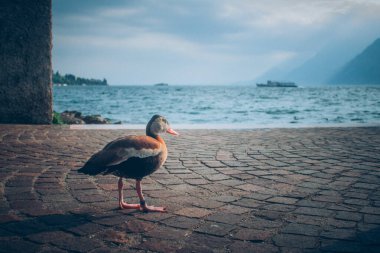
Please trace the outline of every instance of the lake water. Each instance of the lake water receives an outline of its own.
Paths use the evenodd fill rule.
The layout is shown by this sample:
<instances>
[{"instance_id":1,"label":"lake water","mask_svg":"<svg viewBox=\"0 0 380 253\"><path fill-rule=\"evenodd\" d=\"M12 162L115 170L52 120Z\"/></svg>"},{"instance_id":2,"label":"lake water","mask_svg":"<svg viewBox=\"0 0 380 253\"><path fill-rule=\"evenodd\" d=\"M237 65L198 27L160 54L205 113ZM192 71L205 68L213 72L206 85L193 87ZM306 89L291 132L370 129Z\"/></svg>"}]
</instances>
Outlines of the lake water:
<instances>
[{"instance_id":1,"label":"lake water","mask_svg":"<svg viewBox=\"0 0 380 253\"><path fill-rule=\"evenodd\" d=\"M54 110L60 112L67 110L75 110L86 114L99 114L114 121L120 121L124 124L145 125L152 115L160 114L166 117L172 125L187 126L191 128L214 127L236 128L290 127L325 126L380 125L380 87L330 87L280 88L259 88L252 86L170 86L166 87L144 86L107 86L103 87L85 86L68 86L64 87L54 87Z\"/></svg>"}]
</instances>

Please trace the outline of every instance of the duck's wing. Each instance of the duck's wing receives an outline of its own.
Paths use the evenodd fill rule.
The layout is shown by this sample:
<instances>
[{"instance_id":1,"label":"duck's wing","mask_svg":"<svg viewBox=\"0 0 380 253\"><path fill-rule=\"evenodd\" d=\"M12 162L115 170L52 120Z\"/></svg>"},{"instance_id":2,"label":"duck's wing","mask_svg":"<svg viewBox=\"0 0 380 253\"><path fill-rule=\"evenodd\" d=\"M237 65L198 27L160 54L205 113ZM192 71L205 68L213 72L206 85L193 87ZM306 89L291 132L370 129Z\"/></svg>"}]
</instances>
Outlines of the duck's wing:
<instances>
[{"instance_id":1,"label":"duck's wing","mask_svg":"<svg viewBox=\"0 0 380 253\"><path fill-rule=\"evenodd\" d=\"M101 151L105 151L107 153L111 153L113 157L108 163L107 166L111 166L119 164L127 160L132 157L144 158L158 155L162 151L162 147L160 142L153 138L148 136L127 136L129 137L120 138L112 142L105 146L105 148Z\"/></svg>"},{"instance_id":2,"label":"duck's wing","mask_svg":"<svg viewBox=\"0 0 380 253\"><path fill-rule=\"evenodd\" d=\"M79 171L80 172L92 175L107 172L108 167L112 166L117 165L127 160L132 157L144 158L158 155L162 151L162 147L160 142L151 137L147 136L127 136L115 140L106 145L102 150L92 156L86 163Z\"/></svg>"}]
</instances>

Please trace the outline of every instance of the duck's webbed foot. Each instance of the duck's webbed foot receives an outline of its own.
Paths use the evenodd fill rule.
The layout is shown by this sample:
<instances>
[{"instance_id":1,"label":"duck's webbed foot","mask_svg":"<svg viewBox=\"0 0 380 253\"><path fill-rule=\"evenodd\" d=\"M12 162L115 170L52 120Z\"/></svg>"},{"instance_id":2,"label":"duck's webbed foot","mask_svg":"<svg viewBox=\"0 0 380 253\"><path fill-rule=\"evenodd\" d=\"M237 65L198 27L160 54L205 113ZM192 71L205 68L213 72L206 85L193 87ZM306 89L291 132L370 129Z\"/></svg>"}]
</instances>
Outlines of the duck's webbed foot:
<instances>
[{"instance_id":1,"label":"duck's webbed foot","mask_svg":"<svg viewBox=\"0 0 380 253\"><path fill-rule=\"evenodd\" d=\"M150 206L145 203L145 201L141 201L139 207L140 205L140 210L144 212L167 212L166 207L162 207Z\"/></svg>"},{"instance_id":2,"label":"duck's webbed foot","mask_svg":"<svg viewBox=\"0 0 380 253\"><path fill-rule=\"evenodd\" d=\"M145 200L142 191L141 184L141 180L136 180L136 190L140 200L140 210L146 212L167 212L166 207L160 207L150 206L145 203Z\"/></svg>"},{"instance_id":3,"label":"duck's webbed foot","mask_svg":"<svg viewBox=\"0 0 380 253\"><path fill-rule=\"evenodd\" d=\"M120 209L140 209L140 204L129 204L122 201L118 203L120 204L119 205Z\"/></svg>"}]
</instances>

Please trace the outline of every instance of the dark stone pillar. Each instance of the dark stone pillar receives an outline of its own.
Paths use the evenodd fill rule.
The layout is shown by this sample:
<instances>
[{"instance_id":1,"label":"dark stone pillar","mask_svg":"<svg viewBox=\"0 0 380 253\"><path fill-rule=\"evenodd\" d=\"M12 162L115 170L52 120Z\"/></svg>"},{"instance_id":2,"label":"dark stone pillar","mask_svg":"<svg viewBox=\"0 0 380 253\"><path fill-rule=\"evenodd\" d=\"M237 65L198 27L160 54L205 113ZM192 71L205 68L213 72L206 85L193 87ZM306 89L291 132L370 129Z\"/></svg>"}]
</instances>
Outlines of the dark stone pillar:
<instances>
[{"instance_id":1,"label":"dark stone pillar","mask_svg":"<svg viewBox=\"0 0 380 253\"><path fill-rule=\"evenodd\" d=\"M51 79L52 67L51 60L52 38L51 0L0 0L0 123L44 124L50 124L52 119L52 85Z\"/></svg>"}]
</instances>

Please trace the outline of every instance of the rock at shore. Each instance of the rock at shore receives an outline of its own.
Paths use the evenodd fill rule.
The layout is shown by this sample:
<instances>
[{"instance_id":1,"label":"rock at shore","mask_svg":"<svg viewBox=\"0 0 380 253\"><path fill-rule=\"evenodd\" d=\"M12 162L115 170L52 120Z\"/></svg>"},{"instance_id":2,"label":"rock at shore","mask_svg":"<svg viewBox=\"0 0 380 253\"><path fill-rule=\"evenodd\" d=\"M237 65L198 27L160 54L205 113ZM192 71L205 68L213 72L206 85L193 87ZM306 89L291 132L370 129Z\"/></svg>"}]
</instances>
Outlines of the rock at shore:
<instances>
[{"instance_id":1,"label":"rock at shore","mask_svg":"<svg viewBox=\"0 0 380 253\"><path fill-rule=\"evenodd\" d=\"M83 121L87 124L106 124L111 123L106 119L104 118L100 115L91 115L83 117Z\"/></svg>"},{"instance_id":2,"label":"rock at shore","mask_svg":"<svg viewBox=\"0 0 380 253\"><path fill-rule=\"evenodd\" d=\"M63 123L64 124L111 124L110 120L104 118L100 115L91 115L83 116L81 112L75 111L65 111L60 114L60 116Z\"/></svg>"}]
</instances>

